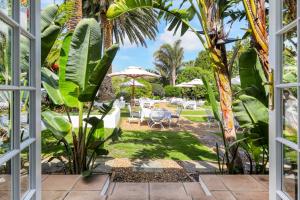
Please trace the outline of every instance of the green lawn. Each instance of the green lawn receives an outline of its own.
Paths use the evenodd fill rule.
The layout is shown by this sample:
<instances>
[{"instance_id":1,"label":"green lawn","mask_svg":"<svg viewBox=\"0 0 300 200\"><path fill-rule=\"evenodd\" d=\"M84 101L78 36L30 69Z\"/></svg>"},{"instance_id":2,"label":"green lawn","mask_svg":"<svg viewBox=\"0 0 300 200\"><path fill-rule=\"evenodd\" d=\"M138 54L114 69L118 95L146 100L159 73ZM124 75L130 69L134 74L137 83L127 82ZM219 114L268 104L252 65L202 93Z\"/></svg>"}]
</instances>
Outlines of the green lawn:
<instances>
[{"instance_id":1,"label":"green lawn","mask_svg":"<svg viewBox=\"0 0 300 200\"><path fill-rule=\"evenodd\" d=\"M207 122L208 118L207 120L207 117L197 116L184 116L185 118L193 122Z\"/></svg>"},{"instance_id":2,"label":"green lawn","mask_svg":"<svg viewBox=\"0 0 300 200\"><path fill-rule=\"evenodd\" d=\"M162 159L185 160L199 160L216 161L216 154L211 150L207 147L199 142L195 137L188 133L184 132L176 132L158 131L152 130L154 131L124 131L121 138L117 141L113 143L111 142L106 144L105 148L109 150L109 156L116 158L143 159ZM43 157L50 156L54 151L56 154L66 150L60 145L52 145L57 142L49 133L45 133L42 137L42 147ZM107 135L111 133L112 129L106 129L106 133ZM67 136L66 139L71 142L71 136Z\"/></svg>"},{"instance_id":3,"label":"green lawn","mask_svg":"<svg viewBox=\"0 0 300 200\"><path fill-rule=\"evenodd\" d=\"M207 115L207 114L206 110L202 109L198 109L200 110L183 110L181 114L181 115L185 116L183 115Z\"/></svg>"},{"instance_id":4,"label":"green lawn","mask_svg":"<svg viewBox=\"0 0 300 200\"><path fill-rule=\"evenodd\" d=\"M110 153L109 155L116 158L144 159L163 159L186 160L203 160L216 161L216 154L211 150L207 147L199 142L195 137L188 133L182 132L151 131L124 131L120 140L114 143L108 144L106 146Z\"/></svg>"}]
</instances>

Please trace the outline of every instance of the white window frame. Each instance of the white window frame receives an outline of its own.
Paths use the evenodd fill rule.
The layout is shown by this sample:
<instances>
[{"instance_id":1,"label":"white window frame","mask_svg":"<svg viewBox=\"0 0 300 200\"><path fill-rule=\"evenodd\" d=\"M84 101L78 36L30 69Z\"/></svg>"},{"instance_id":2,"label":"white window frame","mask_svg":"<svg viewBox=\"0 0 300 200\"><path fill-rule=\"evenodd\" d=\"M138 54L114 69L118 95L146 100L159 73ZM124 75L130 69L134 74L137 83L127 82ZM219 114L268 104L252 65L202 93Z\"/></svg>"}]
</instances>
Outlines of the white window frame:
<instances>
[{"instance_id":1,"label":"white window frame","mask_svg":"<svg viewBox=\"0 0 300 200\"><path fill-rule=\"evenodd\" d=\"M12 102L13 100L13 121L11 146L11 150L3 155L0 156L0 165L11 160L11 199L16 200L24 199L25 200L41 200L41 135L40 133L41 119L40 115L41 111L41 74L40 70L41 66L40 61L41 52L40 31L40 0L30 0L30 32L21 27L20 22L20 0L11 0L12 4L12 18L8 16L0 10L0 20L9 25L13 31L13 37L12 56L13 60L12 65L13 71L12 75L13 79L11 85L0 85L0 91L10 91L13 95ZM31 82L28 87L20 86L20 38L21 34L30 40L30 70L29 70ZM30 93L29 114L30 112L29 136L30 137L20 144L20 91L27 91ZM22 197L20 195L20 152L29 147L29 160L30 164L28 178L29 182L28 189Z\"/></svg>"},{"instance_id":2,"label":"white window frame","mask_svg":"<svg viewBox=\"0 0 300 200\"><path fill-rule=\"evenodd\" d=\"M298 145L282 137L282 112L281 114L282 106L282 89L285 88L297 87L298 105L298 115L300 106L299 99L300 80L299 76L300 68L299 61L300 55L299 51L300 29L300 21L299 14L300 6L300 1L297 1L297 19L283 27L282 24L282 19L281 15L282 11L281 5L284 0L270 0L270 11L269 22L270 26L269 33L270 31L269 45L270 49L269 54L270 67L274 70L274 110L269 110L269 150L270 154L269 191L269 200L291 200L282 190L282 160L283 162L282 153L282 144L294 150L298 153L297 159L298 199L296 200L300 200L300 194L299 196L300 186L299 182L300 172L299 160L300 150L300 135L299 133L300 127L298 122L298 132L297 135ZM297 54L298 78L297 83L281 83L282 69L282 57L281 53L282 49L282 35L295 27L297 27ZM299 114L298 116L298 121L299 123Z\"/></svg>"}]
</instances>

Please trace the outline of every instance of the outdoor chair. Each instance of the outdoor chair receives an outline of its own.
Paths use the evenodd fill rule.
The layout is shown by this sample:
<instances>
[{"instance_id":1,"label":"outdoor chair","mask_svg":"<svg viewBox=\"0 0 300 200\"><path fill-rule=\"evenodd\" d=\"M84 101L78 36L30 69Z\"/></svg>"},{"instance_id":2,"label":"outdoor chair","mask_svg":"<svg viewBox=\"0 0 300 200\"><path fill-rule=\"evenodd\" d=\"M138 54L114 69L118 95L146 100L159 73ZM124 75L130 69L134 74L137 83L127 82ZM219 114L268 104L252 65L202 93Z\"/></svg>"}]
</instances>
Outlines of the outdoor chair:
<instances>
[{"instance_id":1,"label":"outdoor chair","mask_svg":"<svg viewBox=\"0 0 300 200\"><path fill-rule=\"evenodd\" d=\"M174 119L175 119L175 125L181 126L179 124L180 116L182 111L182 107L177 107L176 111L177 112L171 115L171 120Z\"/></svg>"},{"instance_id":2,"label":"outdoor chair","mask_svg":"<svg viewBox=\"0 0 300 200\"><path fill-rule=\"evenodd\" d=\"M150 120L149 124L151 128L156 125L160 125L162 129L163 127L164 129L163 123L165 116L165 112L162 110L153 110L152 112L151 110L150 116Z\"/></svg>"},{"instance_id":3,"label":"outdoor chair","mask_svg":"<svg viewBox=\"0 0 300 200\"><path fill-rule=\"evenodd\" d=\"M141 116L140 112L133 112L131 107L132 106L128 105L129 115L130 115L128 119L128 122L131 123L133 121L138 121L139 124L140 122Z\"/></svg>"}]
</instances>

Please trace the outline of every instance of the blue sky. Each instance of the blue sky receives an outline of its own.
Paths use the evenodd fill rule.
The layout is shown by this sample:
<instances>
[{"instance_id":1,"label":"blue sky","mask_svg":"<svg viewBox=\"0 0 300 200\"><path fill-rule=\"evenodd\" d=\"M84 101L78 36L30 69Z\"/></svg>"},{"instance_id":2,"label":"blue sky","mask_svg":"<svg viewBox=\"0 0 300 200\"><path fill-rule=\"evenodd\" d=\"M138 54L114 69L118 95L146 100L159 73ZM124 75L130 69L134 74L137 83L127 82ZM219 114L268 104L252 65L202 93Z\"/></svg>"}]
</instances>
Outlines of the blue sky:
<instances>
[{"instance_id":1,"label":"blue sky","mask_svg":"<svg viewBox=\"0 0 300 200\"><path fill-rule=\"evenodd\" d=\"M140 66L146 69L153 69L153 53L164 43L172 43L178 39L182 39L182 45L185 51L184 60L187 61L195 59L199 51L203 50L203 46L197 37L189 30L184 36L180 37L179 33L174 36L172 32L166 30L167 25L165 22L161 22L158 26L159 30L155 41L147 40L147 48L143 47L139 47L130 43L126 38L124 43L121 47L113 64L113 71L119 71L124 69L131 65ZM247 27L246 21L242 21L234 24L230 32L230 37L237 38L237 37L242 38L244 31L241 29ZM42 8L49 4L56 3L58 4L64 1L62 0L42 0ZM199 22L197 20L194 20L190 23L196 28L194 29L200 30ZM231 46L227 47L231 49Z\"/></svg>"}]
</instances>

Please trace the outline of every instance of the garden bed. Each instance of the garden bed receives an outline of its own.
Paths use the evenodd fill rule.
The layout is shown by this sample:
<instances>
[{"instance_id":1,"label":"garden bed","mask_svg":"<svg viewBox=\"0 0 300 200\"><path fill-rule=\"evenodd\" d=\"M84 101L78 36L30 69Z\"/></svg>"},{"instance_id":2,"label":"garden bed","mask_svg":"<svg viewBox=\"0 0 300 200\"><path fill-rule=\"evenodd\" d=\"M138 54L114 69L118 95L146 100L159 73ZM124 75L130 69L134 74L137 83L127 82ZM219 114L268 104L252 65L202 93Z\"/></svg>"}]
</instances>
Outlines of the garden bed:
<instances>
[{"instance_id":1,"label":"garden bed","mask_svg":"<svg viewBox=\"0 0 300 200\"><path fill-rule=\"evenodd\" d=\"M162 171L158 172L145 172L135 171L131 168L115 168L112 173L112 177L111 177L113 182L193 182L194 180L182 169L162 169Z\"/></svg>"}]
</instances>

